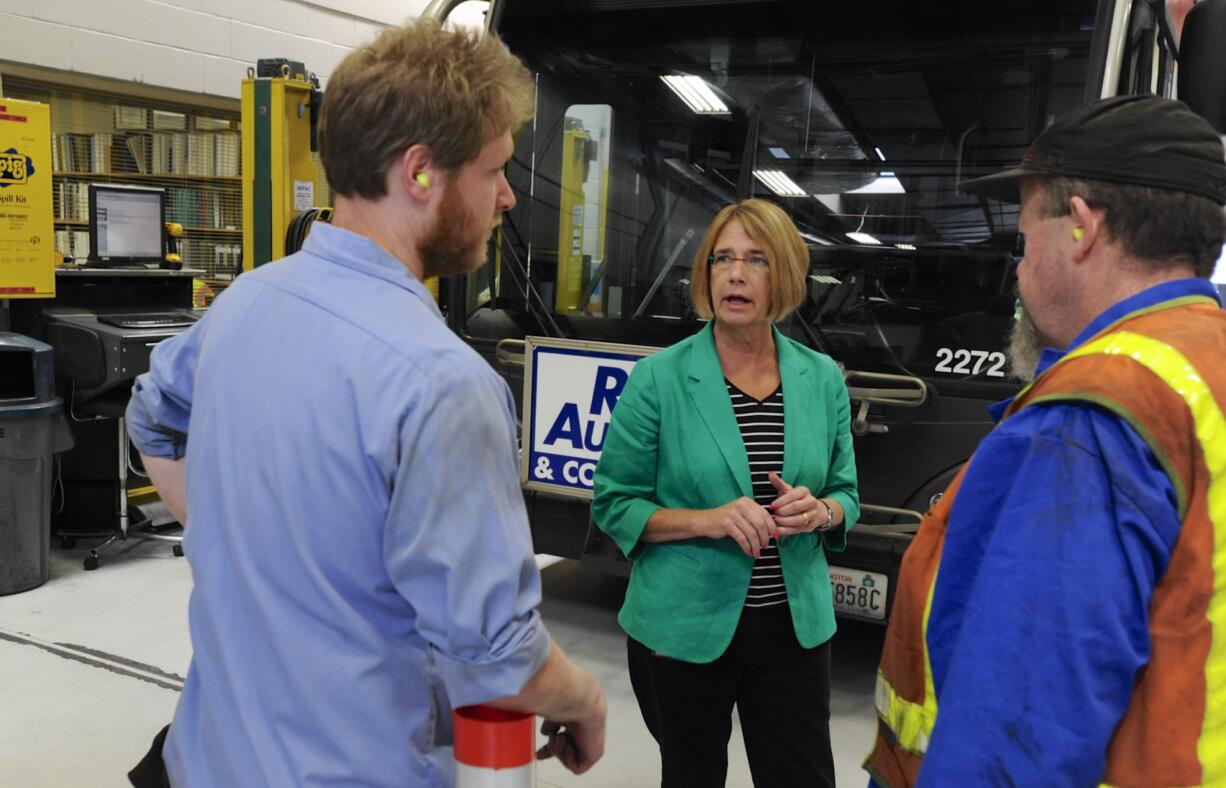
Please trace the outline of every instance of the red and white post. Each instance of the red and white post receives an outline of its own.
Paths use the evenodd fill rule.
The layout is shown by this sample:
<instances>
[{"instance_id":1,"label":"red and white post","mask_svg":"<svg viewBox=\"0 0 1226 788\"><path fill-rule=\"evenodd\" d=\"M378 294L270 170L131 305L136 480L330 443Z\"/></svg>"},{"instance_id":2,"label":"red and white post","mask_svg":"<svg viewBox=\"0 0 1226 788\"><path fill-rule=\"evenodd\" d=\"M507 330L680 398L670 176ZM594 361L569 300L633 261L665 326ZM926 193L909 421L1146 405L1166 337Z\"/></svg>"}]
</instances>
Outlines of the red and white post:
<instances>
[{"instance_id":1,"label":"red and white post","mask_svg":"<svg viewBox=\"0 0 1226 788\"><path fill-rule=\"evenodd\" d=\"M485 706L470 706L454 709L454 749L456 765L455 788L532 788L536 785L535 774L535 716L504 711Z\"/></svg>"}]
</instances>

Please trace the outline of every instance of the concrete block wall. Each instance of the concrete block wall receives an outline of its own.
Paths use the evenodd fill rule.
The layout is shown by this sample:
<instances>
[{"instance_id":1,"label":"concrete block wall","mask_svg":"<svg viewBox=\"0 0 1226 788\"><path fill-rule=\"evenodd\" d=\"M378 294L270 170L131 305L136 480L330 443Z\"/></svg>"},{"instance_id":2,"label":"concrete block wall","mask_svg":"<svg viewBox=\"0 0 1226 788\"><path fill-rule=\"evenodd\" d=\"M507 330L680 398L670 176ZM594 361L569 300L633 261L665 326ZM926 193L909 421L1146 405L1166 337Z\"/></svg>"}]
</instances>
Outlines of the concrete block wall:
<instances>
[{"instance_id":1,"label":"concrete block wall","mask_svg":"<svg viewBox=\"0 0 1226 788\"><path fill-rule=\"evenodd\" d=\"M374 37L382 28L417 17L426 6L427 0L148 0L4 0L0 5L0 26L5 44L0 51L0 75L5 61L227 98L239 98L241 80L258 58L283 57L301 61L326 84L327 77L348 51Z\"/></svg>"}]
</instances>

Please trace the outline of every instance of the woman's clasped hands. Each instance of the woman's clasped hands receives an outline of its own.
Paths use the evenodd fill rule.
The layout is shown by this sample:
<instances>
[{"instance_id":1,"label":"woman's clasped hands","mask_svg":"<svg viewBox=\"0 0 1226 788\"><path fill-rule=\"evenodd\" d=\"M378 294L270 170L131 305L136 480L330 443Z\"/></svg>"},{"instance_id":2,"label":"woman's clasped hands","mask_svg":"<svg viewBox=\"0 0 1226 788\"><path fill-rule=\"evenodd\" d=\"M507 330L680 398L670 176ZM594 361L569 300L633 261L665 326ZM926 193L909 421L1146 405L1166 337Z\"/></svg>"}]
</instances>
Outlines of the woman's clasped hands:
<instances>
[{"instance_id":1,"label":"woman's clasped hands","mask_svg":"<svg viewBox=\"0 0 1226 788\"><path fill-rule=\"evenodd\" d=\"M731 537L748 556L757 558L768 545L771 538L779 538L813 531L825 526L828 520L827 507L815 498L807 487L789 485L773 470L768 477L780 495L765 508L748 497L743 496L723 505L706 511L704 535L714 539Z\"/></svg>"}]
</instances>

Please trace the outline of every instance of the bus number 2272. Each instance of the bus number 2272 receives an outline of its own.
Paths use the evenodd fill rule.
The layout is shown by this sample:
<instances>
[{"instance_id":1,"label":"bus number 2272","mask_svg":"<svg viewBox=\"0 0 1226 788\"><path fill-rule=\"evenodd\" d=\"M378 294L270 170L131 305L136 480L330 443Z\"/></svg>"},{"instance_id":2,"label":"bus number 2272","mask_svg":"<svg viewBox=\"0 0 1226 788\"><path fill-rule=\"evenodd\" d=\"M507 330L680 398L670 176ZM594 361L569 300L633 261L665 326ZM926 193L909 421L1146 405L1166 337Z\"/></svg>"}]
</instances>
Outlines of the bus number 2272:
<instances>
[{"instance_id":1,"label":"bus number 2272","mask_svg":"<svg viewBox=\"0 0 1226 788\"><path fill-rule=\"evenodd\" d=\"M960 348L954 349L943 347L937 349L936 353L938 361L934 368L934 372L962 375L982 375L1003 378L1005 374L1006 357L1004 353L997 351L993 352Z\"/></svg>"}]
</instances>

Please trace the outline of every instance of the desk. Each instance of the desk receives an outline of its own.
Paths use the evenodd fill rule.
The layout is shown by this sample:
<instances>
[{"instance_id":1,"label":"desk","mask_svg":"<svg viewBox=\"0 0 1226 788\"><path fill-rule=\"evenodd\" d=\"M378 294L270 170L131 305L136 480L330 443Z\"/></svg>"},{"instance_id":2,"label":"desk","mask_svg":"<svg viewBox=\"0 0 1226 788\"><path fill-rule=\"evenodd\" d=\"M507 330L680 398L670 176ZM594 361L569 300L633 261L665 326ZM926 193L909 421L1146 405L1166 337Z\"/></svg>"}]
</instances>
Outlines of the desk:
<instances>
[{"instance_id":1,"label":"desk","mask_svg":"<svg viewBox=\"0 0 1226 788\"><path fill-rule=\"evenodd\" d=\"M139 494L150 482L128 463L131 453L120 420L126 408L134 378L149 369L149 356L156 343L180 332L181 328L125 329L100 323L98 317L107 314L192 310L192 281L205 272L196 270L60 268L56 271L57 297L48 300L15 302L11 305L13 330L47 342L54 348L57 391L63 399L76 444L73 450L60 455L62 501L54 502L53 526L58 534L103 534L125 529L129 491Z\"/></svg>"}]
</instances>

